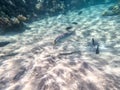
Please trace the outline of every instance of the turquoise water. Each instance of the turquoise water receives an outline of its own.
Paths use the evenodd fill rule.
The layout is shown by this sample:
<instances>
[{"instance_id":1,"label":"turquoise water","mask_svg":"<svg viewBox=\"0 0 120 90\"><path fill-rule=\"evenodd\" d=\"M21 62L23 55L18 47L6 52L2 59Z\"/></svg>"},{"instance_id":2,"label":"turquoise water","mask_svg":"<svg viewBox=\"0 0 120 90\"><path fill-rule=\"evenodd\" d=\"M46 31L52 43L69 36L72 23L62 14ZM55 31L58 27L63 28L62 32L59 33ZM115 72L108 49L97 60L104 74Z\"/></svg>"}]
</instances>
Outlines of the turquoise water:
<instances>
[{"instance_id":1,"label":"turquoise water","mask_svg":"<svg viewBox=\"0 0 120 90\"><path fill-rule=\"evenodd\" d=\"M119 27L120 29L120 23L119 19L120 19L119 15L113 16L102 16L103 11L107 9L114 4L101 4L99 5L95 5L83 8L79 10L75 10L69 11L65 14L61 14L36 20L30 23L24 23L28 28L24 32L15 34L16 33L8 33L0 36L0 41L10 41L10 43L4 47L0 47L0 90L119 90L120 88L120 32ZM96 54L96 48L99 43L99 53ZM97 43L94 47L92 40L92 38ZM75 32L69 34L70 32ZM81 12L83 13L78 13ZM56 39L56 44L55 42Z\"/></svg>"}]
</instances>

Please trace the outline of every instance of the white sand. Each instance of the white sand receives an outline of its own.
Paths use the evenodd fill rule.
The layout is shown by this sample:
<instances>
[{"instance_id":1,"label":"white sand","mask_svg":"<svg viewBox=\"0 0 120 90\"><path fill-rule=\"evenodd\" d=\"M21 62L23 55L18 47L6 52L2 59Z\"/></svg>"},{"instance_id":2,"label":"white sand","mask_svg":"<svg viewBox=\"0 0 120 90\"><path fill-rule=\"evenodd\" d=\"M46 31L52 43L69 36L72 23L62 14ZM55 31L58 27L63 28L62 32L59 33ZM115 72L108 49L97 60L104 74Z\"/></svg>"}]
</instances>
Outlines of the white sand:
<instances>
[{"instance_id":1,"label":"white sand","mask_svg":"<svg viewBox=\"0 0 120 90\"><path fill-rule=\"evenodd\" d=\"M51 17L41 20L36 21L26 25L31 28L20 34L12 35L0 36L0 41L8 40L14 42L4 47L0 47L0 90L119 90L120 88L120 29L120 16L114 16L102 17L101 15L103 11L109 7L105 5L96 5L98 6L93 6L89 8L82 9L83 13L80 15L78 15L78 11L69 11L66 15L62 15ZM69 26L74 27L70 30L75 30L76 35L72 35L56 45L57 46L53 45L53 42L57 36L67 31L64 29ZM91 40L91 38L95 38L100 44L100 54L95 54L95 53L88 44ZM58 55L61 53L75 52L73 51L80 51L80 53L76 53L69 55ZM77 22L77 25L72 24L72 22Z\"/></svg>"}]
</instances>

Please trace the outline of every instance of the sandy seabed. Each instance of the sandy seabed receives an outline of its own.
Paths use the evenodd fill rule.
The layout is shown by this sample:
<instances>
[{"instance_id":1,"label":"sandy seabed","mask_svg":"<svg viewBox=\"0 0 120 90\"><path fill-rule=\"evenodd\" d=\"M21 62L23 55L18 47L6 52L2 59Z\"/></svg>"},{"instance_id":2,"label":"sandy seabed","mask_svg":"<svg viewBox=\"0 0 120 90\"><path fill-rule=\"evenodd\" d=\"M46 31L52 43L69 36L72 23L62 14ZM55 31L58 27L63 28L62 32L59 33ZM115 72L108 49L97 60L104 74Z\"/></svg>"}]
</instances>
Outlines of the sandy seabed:
<instances>
[{"instance_id":1,"label":"sandy seabed","mask_svg":"<svg viewBox=\"0 0 120 90\"><path fill-rule=\"evenodd\" d=\"M61 14L57 16L49 17L41 20L35 21L29 24L26 24L29 29L27 29L22 33L17 34L0 36L0 41L11 41L11 44L4 47L0 47L0 90L120 90L120 16L101 16L104 10L110 6L108 5L97 5L91 7L82 9L82 14L80 15L78 14L79 10L73 11L69 11L66 15ZM75 34L71 35L61 42L58 42L57 45L54 45L54 41L56 37L66 32L67 32L66 27L68 27L71 26L71 31L75 31ZM100 54L95 54L95 52L90 45L92 37L93 38L100 43ZM73 22L77 22L79 24L73 24Z\"/></svg>"}]
</instances>

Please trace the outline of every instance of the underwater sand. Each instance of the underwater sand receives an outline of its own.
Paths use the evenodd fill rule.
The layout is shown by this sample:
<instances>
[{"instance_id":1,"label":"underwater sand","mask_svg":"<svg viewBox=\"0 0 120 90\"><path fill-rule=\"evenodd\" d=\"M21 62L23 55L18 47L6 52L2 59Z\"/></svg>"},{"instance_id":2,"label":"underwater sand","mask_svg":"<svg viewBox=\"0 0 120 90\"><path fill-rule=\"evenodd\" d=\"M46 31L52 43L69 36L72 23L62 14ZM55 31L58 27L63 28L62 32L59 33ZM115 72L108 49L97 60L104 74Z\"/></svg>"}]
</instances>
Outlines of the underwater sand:
<instances>
[{"instance_id":1,"label":"underwater sand","mask_svg":"<svg viewBox=\"0 0 120 90\"><path fill-rule=\"evenodd\" d=\"M80 15L78 15L79 10L69 12L65 15L61 14L57 16L49 17L41 20L35 21L29 24L26 24L29 28L22 33L10 35L6 34L5 36L0 36L0 41L11 41L12 43L4 47L0 47L0 90L120 90L120 16L111 16L105 17L101 16L102 12L110 6L104 5L97 5L91 7L82 9L83 13ZM70 36L63 41L55 45L53 44L56 37L65 32L66 32L66 27L70 26L74 27L70 30L74 31L75 29L75 34ZM100 46L100 54L95 54L95 51L91 49L90 43L92 38L99 42ZM70 52L78 52L68 55L61 55L61 53L68 53ZM72 22L76 22L79 24L72 24Z\"/></svg>"}]
</instances>

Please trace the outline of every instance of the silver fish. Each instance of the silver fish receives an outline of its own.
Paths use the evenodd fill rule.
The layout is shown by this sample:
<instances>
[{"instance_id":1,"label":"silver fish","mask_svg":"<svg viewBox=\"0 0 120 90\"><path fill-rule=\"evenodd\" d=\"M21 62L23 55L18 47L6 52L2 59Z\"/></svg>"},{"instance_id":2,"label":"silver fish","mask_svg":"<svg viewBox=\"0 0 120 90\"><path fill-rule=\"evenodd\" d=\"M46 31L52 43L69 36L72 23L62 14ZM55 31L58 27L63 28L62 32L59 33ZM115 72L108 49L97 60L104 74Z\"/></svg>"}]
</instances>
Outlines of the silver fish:
<instances>
[{"instance_id":1,"label":"silver fish","mask_svg":"<svg viewBox=\"0 0 120 90\"><path fill-rule=\"evenodd\" d=\"M74 34L76 32L74 31L70 31L65 33L64 33L60 35L55 38L54 43L55 45L58 41L59 42L63 39L68 37Z\"/></svg>"}]
</instances>

